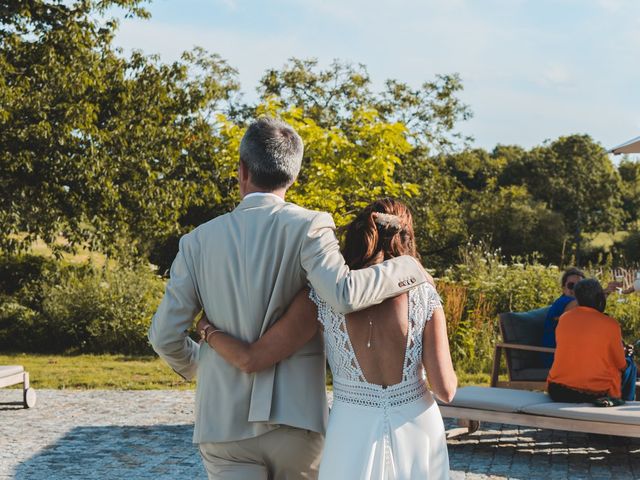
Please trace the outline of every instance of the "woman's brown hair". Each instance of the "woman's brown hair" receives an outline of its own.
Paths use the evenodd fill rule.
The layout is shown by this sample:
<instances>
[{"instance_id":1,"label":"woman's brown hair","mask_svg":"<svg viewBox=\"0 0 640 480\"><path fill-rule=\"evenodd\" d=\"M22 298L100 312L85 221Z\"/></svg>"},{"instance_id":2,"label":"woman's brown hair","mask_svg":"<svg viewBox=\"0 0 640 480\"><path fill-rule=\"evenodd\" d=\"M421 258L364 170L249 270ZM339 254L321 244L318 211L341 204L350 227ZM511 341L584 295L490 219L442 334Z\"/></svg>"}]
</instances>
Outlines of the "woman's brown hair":
<instances>
[{"instance_id":1,"label":"woman's brown hair","mask_svg":"<svg viewBox=\"0 0 640 480\"><path fill-rule=\"evenodd\" d=\"M343 252L346 262L351 269L358 269L379 263L388 259L403 255L409 255L419 258L416 249L411 213L407 206L400 201L389 198L385 198L376 201L365 207L347 227Z\"/></svg>"}]
</instances>

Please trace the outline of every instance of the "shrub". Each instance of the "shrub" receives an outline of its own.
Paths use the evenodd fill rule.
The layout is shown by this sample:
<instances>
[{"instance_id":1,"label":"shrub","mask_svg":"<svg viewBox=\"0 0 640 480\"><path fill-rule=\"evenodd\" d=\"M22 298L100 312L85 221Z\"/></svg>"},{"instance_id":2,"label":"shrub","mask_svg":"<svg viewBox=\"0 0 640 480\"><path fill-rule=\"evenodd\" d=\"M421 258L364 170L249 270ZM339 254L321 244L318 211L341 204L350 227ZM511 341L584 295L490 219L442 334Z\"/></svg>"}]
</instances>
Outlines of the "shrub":
<instances>
[{"instance_id":1,"label":"shrub","mask_svg":"<svg viewBox=\"0 0 640 480\"><path fill-rule=\"evenodd\" d=\"M5 255L0 258L0 292L9 295L13 295L21 289L28 283L37 281L40 278L48 271L55 270L57 265L55 260L46 257L35 255L21 255L11 256Z\"/></svg>"},{"instance_id":2,"label":"shrub","mask_svg":"<svg viewBox=\"0 0 640 480\"><path fill-rule=\"evenodd\" d=\"M634 343L640 339L640 294L627 295L621 297L616 294L610 296L607 303L606 313L616 319L620 323L623 337L626 343Z\"/></svg>"},{"instance_id":3,"label":"shrub","mask_svg":"<svg viewBox=\"0 0 640 480\"><path fill-rule=\"evenodd\" d=\"M61 262L48 261L47 268L40 269L37 276L29 274L26 278L19 278L11 295L4 294L0 299L0 348L10 350L49 353L113 353L138 354L151 352L146 336L151 318L162 297L164 282L146 267L102 269L89 264L79 265L66 265ZM19 259L4 260L8 264L23 265L16 270L29 272L36 271L25 266L38 264L33 258L23 257Z\"/></svg>"},{"instance_id":4,"label":"shrub","mask_svg":"<svg viewBox=\"0 0 640 480\"><path fill-rule=\"evenodd\" d=\"M24 347L30 344L32 340L36 341L44 336L42 325L38 312L20 303L13 297L6 295L0 295L0 349L5 350L32 350Z\"/></svg>"},{"instance_id":5,"label":"shrub","mask_svg":"<svg viewBox=\"0 0 640 480\"><path fill-rule=\"evenodd\" d=\"M636 265L640 265L640 230L633 230L622 242L622 248L624 256L628 263L635 263Z\"/></svg>"},{"instance_id":6,"label":"shrub","mask_svg":"<svg viewBox=\"0 0 640 480\"><path fill-rule=\"evenodd\" d=\"M445 313L447 317L452 357L457 368L473 373L490 371L494 345L499 336L497 316L499 312L528 310L549 304L558 295L558 280L559 272L557 267L546 267L538 263L535 258L526 261L507 264L499 253L486 250L483 244L474 246L469 244L462 252L460 263L446 270L444 274L439 280L438 289L445 303Z\"/></svg>"},{"instance_id":7,"label":"shrub","mask_svg":"<svg viewBox=\"0 0 640 480\"><path fill-rule=\"evenodd\" d=\"M157 307L163 291L163 282L141 268L134 270L120 269L103 271L95 269L70 270L60 283L47 283L43 290L42 313L50 329L50 337L56 346L56 350L90 353L100 353L115 352L128 354L149 352L147 333L151 318Z\"/></svg>"}]
</instances>

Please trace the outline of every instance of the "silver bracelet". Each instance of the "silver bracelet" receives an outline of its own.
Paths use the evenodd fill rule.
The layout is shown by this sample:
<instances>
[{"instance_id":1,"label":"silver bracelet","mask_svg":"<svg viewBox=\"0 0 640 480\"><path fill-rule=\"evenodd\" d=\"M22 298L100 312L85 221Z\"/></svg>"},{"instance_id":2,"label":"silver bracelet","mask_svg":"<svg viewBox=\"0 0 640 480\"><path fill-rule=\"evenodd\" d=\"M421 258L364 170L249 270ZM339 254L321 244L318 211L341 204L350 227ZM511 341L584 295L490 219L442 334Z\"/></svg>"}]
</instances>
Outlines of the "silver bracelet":
<instances>
[{"instance_id":1,"label":"silver bracelet","mask_svg":"<svg viewBox=\"0 0 640 480\"><path fill-rule=\"evenodd\" d=\"M213 328L213 329L206 332L205 339L205 341L208 345L210 336L216 333L222 332L222 330Z\"/></svg>"}]
</instances>

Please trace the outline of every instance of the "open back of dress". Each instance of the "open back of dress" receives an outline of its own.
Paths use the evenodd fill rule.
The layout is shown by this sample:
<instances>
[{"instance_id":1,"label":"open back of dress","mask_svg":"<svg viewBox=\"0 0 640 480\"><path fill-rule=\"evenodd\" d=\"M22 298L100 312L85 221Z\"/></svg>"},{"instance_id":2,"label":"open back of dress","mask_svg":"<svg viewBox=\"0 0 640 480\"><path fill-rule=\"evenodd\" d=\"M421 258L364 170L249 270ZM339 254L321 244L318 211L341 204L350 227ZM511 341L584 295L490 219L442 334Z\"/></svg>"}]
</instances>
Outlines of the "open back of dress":
<instances>
[{"instance_id":1,"label":"open back of dress","mask_svg":"<svg viewBox=\"0 0 640 480\"><path fill-rule=\"evenodd\" d=\"M399 383L386 387L367 382L351 344L344 316L332 310L312 289L309 297L318 305L318 318L323 326L327 356L333 376L334 398L320 472L320 479L378 479L382 480L419 479L448 479L449 468L443 422L437 405L427 388L422 361L422 338L425 325L441 302L436 290L428 283L409 291L409 311L407 341L404 357L402 379Z\"/></svg>"}]
</instances>

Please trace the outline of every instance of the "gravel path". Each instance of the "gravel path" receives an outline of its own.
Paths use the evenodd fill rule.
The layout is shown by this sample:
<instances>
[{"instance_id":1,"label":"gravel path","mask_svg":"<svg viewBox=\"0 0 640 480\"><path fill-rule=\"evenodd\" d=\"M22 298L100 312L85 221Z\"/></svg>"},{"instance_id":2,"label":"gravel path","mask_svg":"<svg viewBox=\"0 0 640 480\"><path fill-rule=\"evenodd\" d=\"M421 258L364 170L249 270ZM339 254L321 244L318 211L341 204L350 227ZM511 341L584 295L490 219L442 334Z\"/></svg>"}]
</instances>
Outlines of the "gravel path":
<instances>
[{"instance_id":1,"label":"gravel path","mask_svg":"<svg viewBox=\"0 0 640 480\"><path fill-rule=\"evenodd\" d=\"M135 480L140 479L207 480L198 454L192 443L194 391L165 391L39 390L36 408L26 410L15 404L22 397L19 390L1 389L0 394L0 480L115 479ZM493 424L483 424L481 430L471 435L450 440L449 447L452 480L499 479L640 479L640 440L535 429ZM455 427L453 421L446 420L447 428Z\"/></svg>"}]
</instances>

